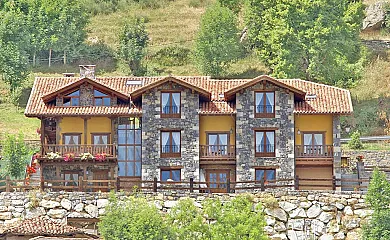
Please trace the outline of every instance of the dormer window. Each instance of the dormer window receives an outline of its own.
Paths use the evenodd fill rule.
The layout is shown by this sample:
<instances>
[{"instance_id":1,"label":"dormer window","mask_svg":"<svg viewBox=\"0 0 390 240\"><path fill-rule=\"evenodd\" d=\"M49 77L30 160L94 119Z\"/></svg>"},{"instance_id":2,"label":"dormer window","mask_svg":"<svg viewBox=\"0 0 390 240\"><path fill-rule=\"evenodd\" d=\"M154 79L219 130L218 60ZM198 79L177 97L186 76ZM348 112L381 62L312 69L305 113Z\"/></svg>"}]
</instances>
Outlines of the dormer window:
<instances>
[{"instance_id":1,"label":"dormer window","mask_svg":"<svg viewBox=\"0 0 390 240\"><path fill-rule=\"evenodd\" d=\"M258 118L271 118L275 117L275 92L255 92L255 117Z\"/></svg>"},{"instance_id":2,"label":"dormer window","mask_svg":"<svg viewBox=\"0 0 390 240\"><path fill-rule=\"evenodd\" d=\"M80 100L79 102L80 96L80 92L81 91L77 90L63 97L63 106L79 106L80 104Z\"/></svg>"},{"instance_id":3,"label":"dormer window","mask_svg":"<svg viewBox=\"0 0 390 240\"><path fill-rule=\"evenodd\" d=\"M180 112L181 96L180 92L162 92L161 95L161 117L164 118L180 118Z\"/></svg>"},{"instance_id":4,"label":"dormer window","mask_svg":"<svg viewBox=\"0 0 390 240\"><path fill-rule=\"evenodd\" d=\"M94 90L94 105L97 106L110 106L111 104L111 97L108 95L97 90Z\"/></svg>"}]
</instances>

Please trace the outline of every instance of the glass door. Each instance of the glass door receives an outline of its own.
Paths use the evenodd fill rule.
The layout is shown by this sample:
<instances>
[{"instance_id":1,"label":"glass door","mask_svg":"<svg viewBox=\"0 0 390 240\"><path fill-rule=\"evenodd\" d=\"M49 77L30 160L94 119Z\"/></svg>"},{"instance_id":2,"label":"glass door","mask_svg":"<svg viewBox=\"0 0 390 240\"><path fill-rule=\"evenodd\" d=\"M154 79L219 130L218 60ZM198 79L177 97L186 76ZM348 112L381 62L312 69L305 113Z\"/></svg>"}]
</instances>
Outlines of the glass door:
<instances>
[{"instance_id":1,"label":"glass door","mask_svg":"<svg viewBox=\"0 0 390 240\"><path fill-rule=\"evenodd\" d=\"M314 155L321 155L323 154L324 142L324 134L322 133L304 133L303 136L304 152L305 154Z\"/></svg>"},{"instance_id":2,"label":"glass door","mask_svg":"<svg viewBox=\"0 0 390 240\"><path fill-rule=\"evenodd\" d=\"M229 143L229 139L228 136L230 136L226 133L208 133L207 144L208 142L208 151L209 151L208 155L213 156L224 156L228 155L229 151L228 147Z\"/></svg>"},{"instance_id":3,"label":"glass door","mask_svg":"<svg viewBox=\"0 0 390 240\"><path fill-rule=\"evenodd\" d=\"M228 170L207 170L206 173L206 181L208 182L208 186L211 192L220 193L226 193L227 191L227 180L230 179L230 171Z\"/></svg>"}]
</instances>

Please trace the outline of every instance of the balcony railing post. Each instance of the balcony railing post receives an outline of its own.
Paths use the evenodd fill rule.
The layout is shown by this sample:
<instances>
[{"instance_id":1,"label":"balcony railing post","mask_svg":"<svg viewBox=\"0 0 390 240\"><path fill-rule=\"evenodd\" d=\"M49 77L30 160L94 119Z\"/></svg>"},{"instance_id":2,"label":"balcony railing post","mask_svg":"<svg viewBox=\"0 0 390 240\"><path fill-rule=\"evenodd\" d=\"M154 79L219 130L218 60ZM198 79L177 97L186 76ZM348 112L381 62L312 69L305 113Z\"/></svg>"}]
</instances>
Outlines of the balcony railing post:
<instances>
[{"instance_id":1,"label":"balcony railing post","mask_svg":"<svg viewBox=\"0 0 390 240\"><path fill-rule=\"evenodd\" d=\"M10 183L11 185L10 181L10 177L8 176L6 176L6 190L4 191L9 192L10 192L10 187L11 189Z\"/></svg>"},{"instance_id":2,"label":"balcony railing post","mask_svg":"<svg viewBox=\"0 0 390 240\"><path fill-rule=\"evenodd\" d=\"M230 193L230 187L231 189L230 182L230 178L227 178L227 193Z\"/></svg>"},{"instance_id":3,"label":"balcony railing post","mask_svg":"<svg viewBox=\"0 0 390 240\"><path fill-rule=\"evenodd\" d=\"M299 177L297 174L295 177L294 186L295 190L299 190Z\"/></svg>"},{"instance_id":4,"label":"balcony railing post","mask_svg":"<svg viewBox=\"0 0 390 240\"><path fill-rule=\"evenodd\" d=\"M157 177L154 177L153 186L153 192L157 192Z\"/></svg>"},{"instance_id":5,"label":"balcony railing post","mask_svg":"<svg viewBox=\"0 0 390 240\"><path fill-rule=\"evenodd\" d=\"M83 180L83 176L79 176L78 183L79 181L79 190L78 188L79 192L81 192L83 191L83 184L84 186Z\"/></svg>"},{"instance_id":6,"label":"balcony railing post","mask_svg":"<svg viewBox=\"0 0 390 240\"><path fill-rule=\"evenodd\" d=\"M261 191L265 191L265 182L263 177L261 180Z\"/></svg>"},{"instance_id":7,"label":"balcony railing post","mask_svg":"<svg viewBox=\"0 0 390 240\"><path fill-rule=\"evenodd\" d=\"M190 181L190 192L193 193L194 189L193 190L194 184L194 180L191 176Z\"/></svg>"}]
</instances>

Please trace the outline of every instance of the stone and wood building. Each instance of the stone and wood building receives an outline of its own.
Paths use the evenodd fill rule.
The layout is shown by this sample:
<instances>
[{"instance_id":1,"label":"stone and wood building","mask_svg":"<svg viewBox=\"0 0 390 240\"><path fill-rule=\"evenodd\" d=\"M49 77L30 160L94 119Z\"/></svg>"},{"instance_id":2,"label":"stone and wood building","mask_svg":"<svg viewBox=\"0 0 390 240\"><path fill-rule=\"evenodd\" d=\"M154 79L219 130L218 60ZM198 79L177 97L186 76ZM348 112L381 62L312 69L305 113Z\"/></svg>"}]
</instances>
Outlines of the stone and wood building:
<instances>
[{"instance_id":1,"label":"stone and wood building","mask_svg":"<svg viewBox=\"0 0 390 240\"><path fill-rule=\"evenodd\" d=\"M69 75L62 77L36 77L25 113L26 117L40 118L41 151L38 157L41 164L41 179L75 180L69 187L77 186L79 178L95 180L151 180L156 177L160 180L187 181L191 178L197 181L205 181L214 192L223 191L228 178L231 182L239 181L284 179L298 177L306 179L331 179L340 176L341 151L340 144L340 116L351 114L353 110L349 90L297 79L276 79L269 76L260 76L253 79L214 79L205 76L169 77L95 77L94 66L83 66L79 77ZM320 189L329 188L331 184L324 182L324 186L314 187ZM305 181L300 181L301 189L307 188Z\"/></svg>"}]
</instances>

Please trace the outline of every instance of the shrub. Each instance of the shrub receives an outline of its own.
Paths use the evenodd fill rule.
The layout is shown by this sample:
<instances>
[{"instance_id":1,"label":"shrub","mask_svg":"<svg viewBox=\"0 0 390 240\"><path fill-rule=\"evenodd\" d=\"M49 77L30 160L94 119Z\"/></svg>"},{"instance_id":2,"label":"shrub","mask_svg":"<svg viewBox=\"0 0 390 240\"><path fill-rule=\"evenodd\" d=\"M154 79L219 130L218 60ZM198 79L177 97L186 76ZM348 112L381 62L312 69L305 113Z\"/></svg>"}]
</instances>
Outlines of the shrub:
<instances>
[{"instance_id":1,"label":"shrub","mask_svg":"<svg viewBox=\"0 0 390 240\"><path fill-rule=\"evenodd\" d=\"M240 239L258 239L256 240L268 239L263 229L265 225L264 217L259 204L256 209L253 209L253 203L251 198L247 195L240 195L229 202L222 204L220 200L209 200L205 202L204 211L208 218L217 221L214 223L209 225L211 239L229 239L233 240Z\"/></svg>"},{"instance_id":2,"label":"shrub","mask_svg":"<svg viewBox=\"0 0 390 240\"><path fill-rule=\"evenodd\" d=\"M161 65L168 66L181 66L186 64L189 62L189 58L190 50L186 48L178 46L170 46L160 50L151 57Z\"/></svg>"},{"instance_id":3,"label":"shrub","mask_svg":"<svg viewBox=\"0 0 390 240\"><path fill-rule=\"evenodd\" d=\"M5 176L9 176L18 179L24 178L25 168L28 161L28 156L29 152L27 147L24 142L23 134L19 134L18 136L12 135L6 135L5 139L2 144L3 145L2 152L3 159L0 163L2 170L2 174Z\"/></svg>"},{"instance_id":4,"label":"shrub","mask_svg":"<svg viewBox=\"0 0 390 240\"><path fill-rule=\"evenodd\" d=\"M360 139L360 135L359 131L355 131L355 132L351 134L351 138L349 142L348 143L349 148L354 149L362 149L363 147L363 145Z\"/></svg>"},{"instance_id":5,"label":"shrub","mask_svg":"<svg viewBox=\"0 0 390 240\"><path fill-rule=\"evenodd\" d=\"M162 239L169 239L169 232L167 227L157 208L151 205L143 198L130 197L126 202L120 202L115 197L111 196L110 203L106 208L106 213L101 219L99 223L99 229L104 239L116 240L127 239L151 239L155 240Z\"/></svg>"},{"instance_id":6,"label":"shrub","mask_svg":"<svg viewBox=\"0 0 390 240\"><path fill-rule=\"evenodd\" d=\"M240 1L242 0L218 0L219 3L223 6L228 8L234 12L234 13L238 13L240 11L242 2Z\"/></svg>"},{"instance_id":7,"label":"shrub","mask_svg":"<svg viewBox=\"0 0 390 240\"><path fill-rule=\"evenodd\" d=\"M368 192L366 196L366 200L370 205L374 211L372 218L368 223L363 226L363 233L364 239L369 240L386 239L390 239L390 211L389 207L390 201L390 183L386 180L386 176L384 172L380 172L376 168L373 173L372 179L369 185Z\"/></svg>"},{"instance_id":8,"label":"shrub","mask_svg":"<svg viewBox=\"0 0 390 240\"><path fill-rule=\"evenodd\" d=\"M195 239L210 239L208 227L203 221L203 217L201 211L194 205L194 201L191 199L181 199L178 203L174 208L172 208L168 218L170 226L171 226L174 233L176 239L186 239L190 240Z\"/></svg>"}]
</instances>

